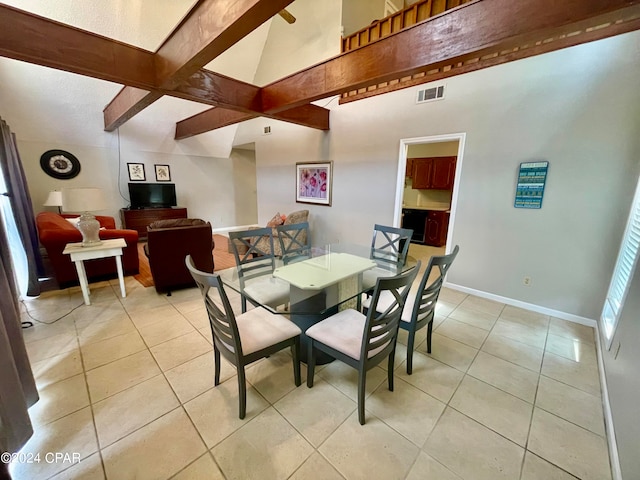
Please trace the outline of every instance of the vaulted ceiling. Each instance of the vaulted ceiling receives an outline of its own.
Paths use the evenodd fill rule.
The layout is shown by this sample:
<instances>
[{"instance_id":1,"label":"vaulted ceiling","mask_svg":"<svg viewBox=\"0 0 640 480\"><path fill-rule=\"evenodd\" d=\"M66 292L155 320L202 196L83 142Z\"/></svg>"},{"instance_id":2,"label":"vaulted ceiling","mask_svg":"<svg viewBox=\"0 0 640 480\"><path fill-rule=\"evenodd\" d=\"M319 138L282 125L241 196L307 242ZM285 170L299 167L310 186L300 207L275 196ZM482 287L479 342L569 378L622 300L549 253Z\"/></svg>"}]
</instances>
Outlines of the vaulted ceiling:
<instances>
[{"instance_id":1,"label":"vaulted ceiling","mask_svg":"<svg viewBox=\"0 0 640 480\"><path fill-rule=\"evenodd\" d=\"M159 32L147 42L159 41L153 52L148 45L136 45L108 36L108 29L82 30L64 18L53 19L0 4L0 55L15 59L121 84L123 88L104 109L104 128L110 132L164 96L193 101L213 107L176 124L176 139L184 138L259 116L263 116L323 130L329 129L329 111L310 102L423 72L440 71L439 77L457 74L634 30L640 29L640 0L504 0L474 0L396 33L297 72L263 87L256 86L203 68L290 4L294 0L200 0L193 5L163 41ZM158 3L152 2L138 13L143 17L155 14ZM175 15L181 10L165 1L159 3ZM434 78L425 75L424 82Z\"/></svg>"}]
</instances>

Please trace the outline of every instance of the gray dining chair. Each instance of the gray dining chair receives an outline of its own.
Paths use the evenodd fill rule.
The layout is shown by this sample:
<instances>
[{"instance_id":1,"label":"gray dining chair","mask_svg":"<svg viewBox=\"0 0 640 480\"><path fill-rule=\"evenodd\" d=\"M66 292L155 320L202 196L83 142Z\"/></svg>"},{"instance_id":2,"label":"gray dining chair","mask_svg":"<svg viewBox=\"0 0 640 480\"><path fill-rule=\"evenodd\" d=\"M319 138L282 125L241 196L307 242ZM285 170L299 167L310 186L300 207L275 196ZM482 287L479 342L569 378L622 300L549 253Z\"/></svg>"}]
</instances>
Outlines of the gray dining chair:
<instances>
[{"instance_id":1,"label":"gray dining chair","mask_svg":"<svg viewBox=\"0 0 640 480\"><path fill-rule=\"evenodd\" d=\"M450 254L442 256L432 256L417 287L412 288L407 299L401 318L400 327L408 332L406 370L408 375L412 374L412 363L415 339L415 335L417 331L427 326L427 352L431 354L432 332L436 304L446 275L459 251L459 247L457 244ZM376 307L378 311L382 311L395 299L384 291ZM429 279L436 268L438 275L429 284ZM371 303L368 298L363 304L364 308L369 308Z\"/></svg>"},{"instance_id":2,"label":"gray dining chair","mask_svg":"<svg viewBox=\"0 0 640 480\"><path fill-rule=\"evenodd\" d=\"M361 425L365 424L365 400L366 372L388 358L388 390L393 391L394 360L399 323L403 308L412 283L420 267L420 261L415 267L400 275L378 279L371 298L371 307L366 315L354 309L347 309L331 316L307 329L306 334L309 338L308 351L307 384L309 388L313 387L317 351L323 352L358 370L358 417ZM392 299L382 312L378 312L377 306L383 292Z\"/></svg>"},{"instance_id":3,"label":"gray dining chair","mask_svg":"<svg viewBox=\"0 0 640 480\"><path fill-rule=\"evenodd\" d=\"M223 286L223 282L218 275L197 270L190 255L185 260L186 265L202 294L207 312L212 333L215 365L214 382L215 387L220 384L221 356L237 367L239 397L239 418L243 419L246 414L246 389L245 366L268 356L290 346L293 360L295 386L301 386L300 361L300 328L283 316L271 313L264 308L255 308L236 317L231 307ZM210 296L211 288L217 290L222 306L222 311Z\"/></svg>"},{"instance_id":4,"label":"gray dining chair","mask_svg":"<svg viewBox=\"0 0 640 480\"><path fill-rule=\"evenodd\" d=\"M241 291L242 314L247 311L247 300L255 306L266 305L274 308L288 303L290 287L288 283L280 279L273 277L272 273L275 268L275 258L273 246L273 234L271 228L261 228L239 231L229 232L230 243L235 257ZM257 242L266 237L267 250L261 247L266 242Z\"/></svg>"},{"instance_id":5,"label":"gray dining chair","mask_svg":"<svg viewBox=\"0 0 640 480\"><path fill-rule=\"evenodd\" d=\"M276 229L282 253L282 260L285 265L310 258L311 254L311 250L309 230L309 226L308 222L277 226Z\"/></svg>"},{"instance_id":6,"label":"gray dining chair","mask_svg":"<svg viewBox=\"0 0 640 480\"><path fill-rule=\"evenodd\" d=\"M376 282L377 278L387 276L393 276L400 272L403 265L405 264L411 239L414 231L410 229L392 227L375 224L373 234L370 253L370 258L376 262L378 266L363 273L363 286L368 290L372 289Z\"/></svg>"}]
</instances>

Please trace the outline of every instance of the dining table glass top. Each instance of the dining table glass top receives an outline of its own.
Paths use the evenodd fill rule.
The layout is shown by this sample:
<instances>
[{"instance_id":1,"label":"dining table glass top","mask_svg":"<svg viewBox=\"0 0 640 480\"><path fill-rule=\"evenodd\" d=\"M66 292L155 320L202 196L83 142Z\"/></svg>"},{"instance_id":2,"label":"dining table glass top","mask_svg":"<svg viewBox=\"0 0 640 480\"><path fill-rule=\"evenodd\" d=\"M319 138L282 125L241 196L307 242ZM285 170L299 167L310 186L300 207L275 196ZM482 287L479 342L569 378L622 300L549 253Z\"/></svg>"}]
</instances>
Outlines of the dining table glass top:
<instances>
[{"instance_id":1,"label":"dining table glass top","mask_svg":"<svg viewBox=\"0 0 640 480\"><path fill-rule=\"evenodd\" d=\"M394 276L411 268L417 263L414 258L408 257L404 264L370 259L371 246L343 243L334 243L310 248L309 256L287 264L277 257L270 272L261 277L248 280L243 279L238 268L234 267L217 272L225 286L245 296L253 303L278 314L325 314L345 308L355 307L361 294L371 289L378 277Z\"/></svg>"}]
</instances>

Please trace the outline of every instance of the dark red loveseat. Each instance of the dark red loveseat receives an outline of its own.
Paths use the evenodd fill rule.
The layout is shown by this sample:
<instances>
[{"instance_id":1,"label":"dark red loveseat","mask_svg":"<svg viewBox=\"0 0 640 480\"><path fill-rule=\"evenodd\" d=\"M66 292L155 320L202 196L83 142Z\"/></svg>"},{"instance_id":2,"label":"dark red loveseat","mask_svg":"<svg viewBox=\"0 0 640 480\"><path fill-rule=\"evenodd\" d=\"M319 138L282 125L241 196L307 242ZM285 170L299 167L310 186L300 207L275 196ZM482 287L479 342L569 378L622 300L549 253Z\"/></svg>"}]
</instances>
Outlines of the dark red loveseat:
<instances>
[{"instance_id":1,"label":"dark red loveseat","mask_svg":"<svg viewBox=\"0 0 640 480\"><path fill-rule=\"evenodd\" d=\"M79 284L75 265L70 261L70 256L62 253L67 243L82 242L82 236L79 230L65 219L76 217L78 215L61 215L51 212L42 212L36 216L36 221L40 243L46 250L60 289ZM116 230L114 217L104 216L95 216L104 229L99 232L99 236L103 239L124 238L127 246L123 250L122 262L125 275L137 274L139 270L138 247L137 249L138 233L134 230ZM117 277L116 261L112 258L85 261L85 267L89 281L100 278Z\"/></svg>"}]
</instances>

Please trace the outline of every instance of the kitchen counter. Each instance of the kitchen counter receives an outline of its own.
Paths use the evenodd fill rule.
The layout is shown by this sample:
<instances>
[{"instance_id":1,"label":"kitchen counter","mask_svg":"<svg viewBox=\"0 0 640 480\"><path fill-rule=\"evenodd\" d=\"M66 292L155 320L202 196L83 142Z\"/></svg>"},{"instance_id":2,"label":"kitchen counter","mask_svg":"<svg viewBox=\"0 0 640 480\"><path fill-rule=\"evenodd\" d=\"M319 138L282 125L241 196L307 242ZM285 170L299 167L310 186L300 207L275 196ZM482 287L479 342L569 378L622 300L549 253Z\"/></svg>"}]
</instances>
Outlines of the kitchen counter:
<instances>
[{"instance_id":1,"label":"kitchen counter","mask_svg":"<svg viewBox=\"0 0 640 480\"><path fill-rule=\"evenodd\" d=\"M421 210L434 211L449 211L451 206L447 204L435 203L431 203L424 205L408 205L403 204L402 208L405 209Z\"/></svg>"}]
</instances>

